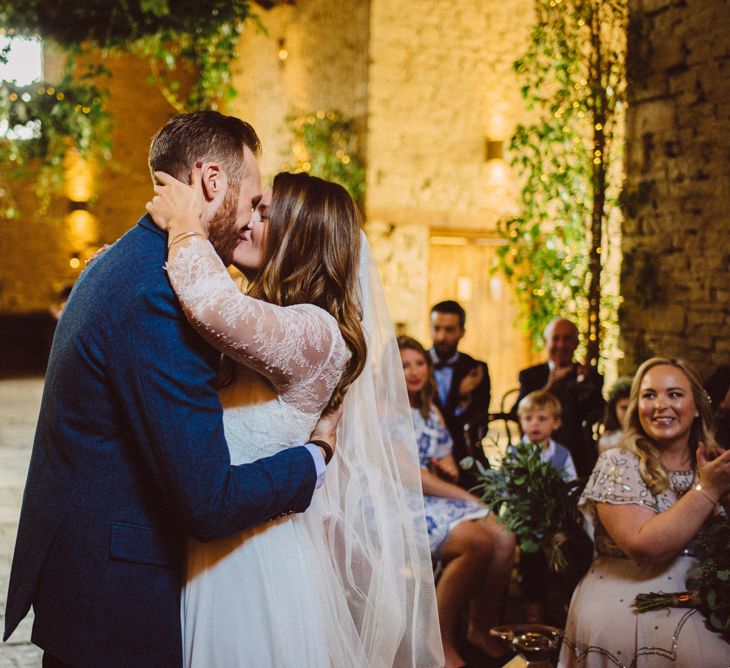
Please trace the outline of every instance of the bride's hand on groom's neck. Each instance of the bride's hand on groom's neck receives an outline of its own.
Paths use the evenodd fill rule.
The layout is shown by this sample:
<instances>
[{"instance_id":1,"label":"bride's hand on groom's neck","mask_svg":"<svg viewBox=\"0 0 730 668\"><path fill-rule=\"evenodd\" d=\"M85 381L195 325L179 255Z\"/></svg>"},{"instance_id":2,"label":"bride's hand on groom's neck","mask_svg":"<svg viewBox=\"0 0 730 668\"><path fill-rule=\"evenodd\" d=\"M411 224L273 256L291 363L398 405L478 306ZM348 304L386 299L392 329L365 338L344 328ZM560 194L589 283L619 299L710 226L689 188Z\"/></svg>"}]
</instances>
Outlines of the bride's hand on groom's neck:
<instances>
[{"instance_id":1,"label":"bride's hand on groom's neck","mask_svg":"<svg viewBox=\"0 0 730 668\"><path fill-rule=\"evenodd\" d=\"M157 226L164 231L168 231L171 236L186 231L193 231L198 232L207 237L206 232L202 225L201 219L204 196L202 190L200 174L200 167L194 166L191 175L191 184L187 185L166 173L157 170L154 174L156 183L153 189L155 193L151 201L147 203L146 208Z\"/></svg>"}]
</instances>

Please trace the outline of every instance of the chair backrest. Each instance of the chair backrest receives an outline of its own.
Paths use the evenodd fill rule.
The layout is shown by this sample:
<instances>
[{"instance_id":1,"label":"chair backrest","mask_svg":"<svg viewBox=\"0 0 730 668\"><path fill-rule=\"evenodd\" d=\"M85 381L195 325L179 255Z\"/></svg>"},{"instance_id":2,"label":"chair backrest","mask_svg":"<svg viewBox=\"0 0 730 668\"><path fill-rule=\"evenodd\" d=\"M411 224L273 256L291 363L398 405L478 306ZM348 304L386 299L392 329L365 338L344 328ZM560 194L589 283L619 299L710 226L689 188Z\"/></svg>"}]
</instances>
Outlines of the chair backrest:
<instances>
[{"instance_id":1,"label":"chair backrest","mask_svg":"<svg viewBox=\"0 0 730 668\"><path fill-rule=\"evenodd\" d=\"M485 466L489 466L489 461L484 451L483 440L490 432L494 432L494 436L500 449L509 447L519 440L519 424L511 414L504 412L487 412L475 416L464 425L464 438L468 455L479 461Z\"/></svg>"},{"instance_id":2,"label":"chair backrest","mask_svg":"<svg viewBox=\"0 0 730 668\"><path fill-rule=\"evenodd\" d=\"M512 406L516 400L520 390L519 385L506 391L502 396L500 403L500 413L507 413L511 410Z\"/></svg>"}]
</instances>

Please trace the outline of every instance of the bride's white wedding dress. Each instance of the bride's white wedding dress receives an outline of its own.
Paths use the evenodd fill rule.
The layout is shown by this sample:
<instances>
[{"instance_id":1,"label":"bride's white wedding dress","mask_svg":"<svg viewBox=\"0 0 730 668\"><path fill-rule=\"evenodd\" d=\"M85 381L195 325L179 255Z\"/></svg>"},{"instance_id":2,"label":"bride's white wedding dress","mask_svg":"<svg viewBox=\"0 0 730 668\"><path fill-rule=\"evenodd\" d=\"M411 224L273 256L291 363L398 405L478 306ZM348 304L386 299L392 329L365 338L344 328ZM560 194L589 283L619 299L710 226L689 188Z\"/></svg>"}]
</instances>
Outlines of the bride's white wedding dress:
<instances>
[{"instance_id":1,"label":"bride's white wedding dress","mask_svg":"<svg viewBox=\"0 0 730 668\"><path fill-rule=\"evenodd\" d=\"M361 502L371 493L361 475L348 469L347 457L338 456L349 444L340 439L337 458L328 468L325 486L316 490L306 513L287 515L228 538L201 544L189 539L186 576L181 601L184 665L207 668L245 666L267 667L436 666L440 660L431 584L413 571L418 561L417 550L401 539L402 527L388 530L393 536L369 536L379 523L378 511ZM168 274L188 318L200 333L236 363L234 378L220 391L225 432L233 465L249 462L306 442L350 358L335 319L323 310L307 303L283 308L242 295L209 243L195 238L168 263ZM407 566L394 574L376 564L385 552L400 554ZM402 611L386 602L415 598L419 609ZM387 469L374 461L376 486L379 471ZM421 617L429 619L420 627L414 620Z\"/></svg>"}]
</instances>

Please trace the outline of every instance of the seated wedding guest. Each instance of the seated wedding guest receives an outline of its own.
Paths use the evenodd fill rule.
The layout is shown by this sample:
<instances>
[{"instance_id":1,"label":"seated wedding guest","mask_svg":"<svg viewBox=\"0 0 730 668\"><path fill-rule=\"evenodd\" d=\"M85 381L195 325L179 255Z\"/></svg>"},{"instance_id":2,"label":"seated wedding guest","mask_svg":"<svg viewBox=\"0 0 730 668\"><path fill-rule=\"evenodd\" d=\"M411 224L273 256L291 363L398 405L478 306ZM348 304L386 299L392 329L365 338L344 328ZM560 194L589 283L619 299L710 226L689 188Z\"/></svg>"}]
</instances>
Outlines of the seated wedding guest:
<instances>
[{"instance_id":1,"label":"seated wedding guest","mask_svg":"<svg viewBox=\"0 0 730 668\"><path fill-rule=\"evenodd\" d=\"M561 405L555 396L546 391L535 391L524 397L519 403L518 414L521 429L523 433L523 442L533 444L539 447L541 461L550 463L560 474L564 480L569 481L576 479L577 475L570 452L560 444L553 440L552 436L561 424ZM564 610L569 594L563 598L565 602L555 601L556 605L550 605L547 586L549 575L548 563L544 554L540 551L535 553L521 553L519 567L525 599L525 621L529 623L548 623L561 625L564 618Z\"/></svg>"},{"instance_id":2,"label":"seated wedding guest","mask_svg":"<svg viewBox=\"0 0 730 668\"><path fill-rule=\"evenodd\" d=\"M578 343L578 329L574 323L564 318L556 318L549 323L544 334L548 360L544 363L519 371L520 388L518 398L511 411L516 417L518 404L530 392L538 390L549 391L557 397L562 406L562 422L554 438L569 450L573 458L579 476L584 477L589 475L596 460L597 454L592 435L591 425L599 419L603 412L604 402L602 395L603 378L595 369L581 365L573 359Z\"/></svg>"},{"instance_id":3,"label":"seated wedding guest","mask_svg":"<svg viewBox=\"0 0 730 668\"><path fill-rule=\"evenodd\" d=\"M418 341L406 336L399 336L398 341L413 418L419 452L426 518L432 555L445 564L436 586L437 604L447 668L465 665L463 648L458 647L457 631L461 614L468 614L467 640L474 648L493 658L504 654L504 649L496 639L489 636L489 629L498 623L498 615L510 575L515 545L514 536L501 526L479 499L454 483L458 473L452 450L452 440L434 400L436 390L432 375L431 358Z\"/></svg>"},{"instance_id":4,"label":"seated wedding guest","mask_svg":"<svg viewBox=\"0 0 730 668\"><path fill-rule=\"evenodd\" d=\"M601 435L598 442L598 450L599 454L604 451L618 446L623 433L625 416L628 408L632 377L620 377L609 390L604 417L604 431Z\"/></svg>"},{"instance_id":5,"label":"seated wedding guest","mask_svg":"<svg viewBox=\"0 0 730 668\"><path fill-rule=\"evenodd\" d=\"M430 329L432 344L429 353L434 366L434 376L438 392L434 399L442 414L453 441L453 455L457 462L469 455L478 457L479 453L468 452L463 427L480 418L486 424L490 400L490 378L487 364L457 349L465 331L466 313L457 301L447 300L438 303L432 307L430 315ZM468 489L476 483L470 472L461 470L458 483Z\"/></svg>"},{"instance_id":6,"label":"seated wedding guest","mask_svg":"<svg viewBox=\"0 0 730 668\"><path fill-rule=\"evenodd\" d=\"M709 631L699 610L671 608L637 613L632 606L639 593L684 591L687 572L698 562L693 557L693 546L708 517L723 510L718 503L730 490L730 451L719 455L713 435L711 407L696 371L685 360L652 358L641 365L633 381L622 447L602 452L579 502L593 532L596 552L591 568L577 586L571 602L559 666L565 667L630 666L728 666L730 648L720 635Z\"/></svg>"},{"instance_id":7,"label":"seated wedding guest","mask_svg":"<svg viewBox=\"0 0 730 668\"><path fill-rule=\"evenodd\" d=\"M536 391L528 394L519 403L517 412L521 429L523 434L523 442L536 444L541 448L541 461L549 461L553 467L559 471L563 479L567 481L576 479L577 475L574 463L570 453L564 446L555 441L552 437L560 427L561 423L562 408L560 403L554 395L546 391Z\"/></svg>"},{"instance_id":8,"label":"seated wedding guest","mask_svg":"<svg viewBox=\"0 0 730 668\"><path fill-rule=\"evenodd\" d=\"M714 370L706 380L704 386L706 391L709 396L714 416L716 440L725 449L730 449L730 365L721 365Z\"/></svg>"}]
</instances>

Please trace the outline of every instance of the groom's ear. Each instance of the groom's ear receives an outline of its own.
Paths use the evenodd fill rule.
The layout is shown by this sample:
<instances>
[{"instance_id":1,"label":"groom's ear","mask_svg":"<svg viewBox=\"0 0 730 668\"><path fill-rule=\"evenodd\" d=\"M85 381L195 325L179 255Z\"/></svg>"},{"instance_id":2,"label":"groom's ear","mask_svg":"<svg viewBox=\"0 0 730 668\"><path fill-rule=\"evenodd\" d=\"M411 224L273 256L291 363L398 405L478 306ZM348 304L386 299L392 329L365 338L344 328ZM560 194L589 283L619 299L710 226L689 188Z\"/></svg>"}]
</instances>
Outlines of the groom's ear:
<instances>
[{"instance_id":1,"label":"groom's ear","mask_svg":"<svg viewBox=\"0 0 730 668\"><path fill-rule=\"evenodd\" d=\"M225 193L226 179L225 175L220 166L215 163L203 163L201 169L201 179L203 192L207 200L211 201L222 196Z\"/></svg>"}]
</instances>

